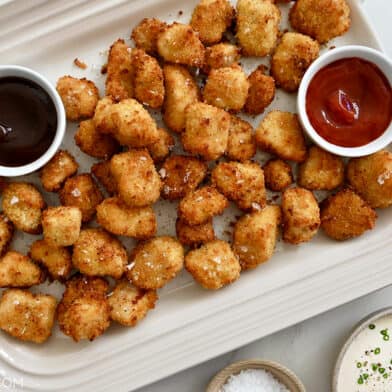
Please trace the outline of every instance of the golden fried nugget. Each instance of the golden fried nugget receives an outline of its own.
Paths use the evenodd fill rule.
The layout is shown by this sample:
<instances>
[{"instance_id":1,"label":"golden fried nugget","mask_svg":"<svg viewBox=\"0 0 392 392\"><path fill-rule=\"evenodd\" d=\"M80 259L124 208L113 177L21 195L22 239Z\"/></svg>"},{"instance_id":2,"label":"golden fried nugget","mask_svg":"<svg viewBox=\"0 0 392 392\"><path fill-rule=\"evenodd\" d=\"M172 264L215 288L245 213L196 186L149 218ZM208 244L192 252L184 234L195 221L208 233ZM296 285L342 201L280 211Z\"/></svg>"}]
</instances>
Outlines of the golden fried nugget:
<instances>
[{"instance_id":1,"label":"golden fried nugget","mask_svg":"<svg viewBox=\"0 0 392 392\"><path fill-rule=\"evenodd\" d=\"M56 304L56 299L50 295L38 294L33 294L26 290L14 289L9 289L4 291L0 300L0 328L7 333L14 337L23 341L30 341L36 343L42 343L50 337L55 318Z\"/></svg>"},{"instance_id":2,"label":"golden fried nugget","mask_svg":"<svg viewBox=\"0 0 392 392\"><path fill-rule=\"evenodd\" d=\"M49 162L45 165L41 171L40 176L41 182L44 189L49 192L57 192L61 187L65 180L69 177L73 175L77 172L79 165L71 154L67 151L63 150L59 150Z\"/></svg>"},{"instance_id":3,"label":"golden fried nugget","mask_svg":"<svg viewBox=\"0 0 392 392\"><path fill-rule=\"evenodd\" d=\"M112 292L108 296L108 300L110 308L110 315L111 319L125 326L133 327L146 316L149 310L154 309L156 301L158 300L158 296L155 290L143 290L132 285L125 279L118 282Z\"/></svg>"},{"instance_id":4,"label":"golden fried nugget","mask_svg":"<svg viewBox=\"0 0 392 392\"><path fill-rule=\"evenodd\" d=\"M0 260L0 287L30 287L44 282L45 276L43 272L36 264L32 262L30 258L16 251L8 251Z\"/></svg>"},{"instance_id":5,"label":"golden fried nugget","mask_svg":"<svg viewBox=\"0 0 392 392\"><path fill-rule=\"evenodd\" d=\"M284 161L279 159L270 159L263 167L266 187L271 190L279 192L283 190L293 183L293 175L291 166Z\"/></svg>"},{"instance_id":6,"label":"golden fried nugget","mask_svg":"<svg viewBox=\"0 0 392 392\"><path fill-rule=\"evenodd\" d=\"M255 155L256 151L256 146L253 129L251 125L246 121L239 118L233 115L230 122L229 135L228 144L226 154L229 159L234 160L242 161L246 161L250 159Z\"/></svg>"},{"instance_id":7,"label":"golden fried nugget","mask_svg":"<svg viewBox=\"0 0 392 392\"><path fill-rule=\"evenodd\" d=\"M280 158L297 162L303 162L306 158L306 147L305 140L302 129L296 114L274 110L268 113L264 118L257 129L255 134L256 142L259 148L277 155Z\"/></svg>"},{"instance_id":8,"label":"golden fried nugget","mask_svg":"<svg viewBox=\"0 0 392 392\"><path fill-rule=\"evenodd\" d=\"M271 53L276 44L279 30L279 25L281 18L281 14L279 8L269 0L237 0L237 32L236 36L242 49L244 55L249 56L258 56L262 57Z\"/></svg>"},{"instance_id":9,"label":"golden fried nugget","mask_svg":"<svg viewBox=\"0 0 392 392\"><path fill-rule=\"evenodd\" d=\"M272 57L271 64L271 73L275 80L277 85L278 86L289 92L293 92L297 91L303 76L310 65L319 56L319 46L318 42L307 36L299 33L287 32L283 36Z\"/></svg>"},{"instance_id":10,"label":"golden fried nugget","mask_svg":"<svg viewBox=\"0 0 392 392\"><path fill-rule=\"evenodd\" d=\"M82 214L82 222L88 222L92 220L95 214L97 205L103 200L103 196L92 176L88 173L84 173L67 179L62 190L60 191L59 196L61 204L65 206L78 207Z\"/></svg>"},{"instance_id":11,"label":"golden fried nugget","mask_svg":"<svg viewBox=\"0 0 392 392\"><path fill-rule=\"evenodd\" d=\"M108 231L116 235L131 237L138 239L148 239L156 234L157 226L157 221L154 211L151 206L143 207L129 207L117 197L113 197L104 200L101 204L97 206L97 222Z\"/></svg>"},{"instance_id":12,"label":"golden fried nugget","mask_svg":"<svg viewBox=\"0 0 392 392\"><path fill-rule=\"evenodd\" d=\"M71 121L77 121L86 118L91 118L94 114L95 108L99 99L99 91L95 84L91 81L85 78L79 79L69 76L63 76L58 80L56 88L61 98L65 108L67 119Z\"/></svg>"},{"instance_id":13,"label":"golden fried nugget","mask_svg":"<svg viewBox=\"0 0 392 392\"><path fill-rule=\"evenodd\" d=\"M264 181L264 174L262 169L257 163L247 162L242 163L238 162L221 162L212 170L212 183L230 200L234 201L240 209L247 210L258 210L265 206L266 202L266 193Z\"/></svg>"},{"instance_id":14,"label":"golden fried nugget","mask_svg":"<svg viewBox=\"0 0 392 392\"><path fill-rule=\"evenodd\" d=\"M184 261L184 251L182 246L176 239L166 236L154 238L135 247L130 256L130 263L127 269L127 277L136 286L143 289L157 289L162 287L169 281L175 277L183 267Z\"/></svg>"},{"instance_id":15,"label":"golden fried nugget","mask_svg":"<svg viewBox=\"0 0 392 392\"><path fill-rule=\"evenodd\" d=\"M165 82L165 97L163 109L163 119L166 125L173 131L178 133L183 131L185 127L185 110L187 106L199 100L199 89L195 81L189 72L185 67L178 65L172 65L168 64L164 66L163 70Z\"/></svg>"},{"instance_id":16,"label":"golden fried nugget","mask_svg":"<svg viewBox=\"0 0 392 392\"><path fill-rule=\"evenodd\" d=\"M148 151L144 150L132 150L119 154L114 155L111 160L111 164L110 168L112 174L116 180L119 197L129 206L134 207L142 207L150 205L154 203L159 199L162 186L160 177L155 168L154 163Z\"/></svg>"},{"instance_id":17,"label":"golden fried nugget","mask_svg":"<svg viewBox=\"0 0 392 392\"><path fill-rule=\"evenodd\" d=\"M235 45L226 42L224 43L220 43L206 48L205 57L205 64L203 68L203 72L208 73L212 69L227 67L239 62L241 57L241 53L240 48Z\"/></svg>"},{"instance_id":18,"label":"golden fried nugget","mask_svg":"<svg viewBox=\"0 0 392 392\"><path fill-rule=\"evenodd\" d=\"M281 210L279 206L275 205L268 205L260 211L258 211L242 216L235 224L233 236L233 251L238 255L242 270L252 269L265 262L271 258L275 249L276 242L279 232L279 226L281 222Z\"/></svg>"},{"instance_id":19,"label":"golden fried nugget","mask_svg":"<svg viewBox=\"0 0 392 392\"><path fill-rule=\"evenodd\" d=\"M349 6L346 0L297 0L291 10L289 19L292 27L301 33L306 34L316 39L321 43L324 43L335 37L342 35L349 29L351 23Z\"/></svg>"},{"instance_id":20,"label":"golden fried nugget","mask_svg":"<svg viewBox=\"0 0 392 392\"><path fill-rule=\"evenodd\" d=\"M113 97L114 101L119 101L133 97L134 93L133 86L133 81L134 73L131 58L132 49L128 47L123 39L118 39L110 48L108 59L107 68L106 91L106 95Z\"/></svg>"},{"instance_id":21,"label":"golden fried nugget","mask_svg":"<svg viewBox=\"0 0 392 392\"><path fill-rule=\"evenodd\" d=\"M14 231L14 227L12 223L4 213L0 213L0 257L7 251L10 243L12 239Z\"/></svg>"},{"instance_id":22,"label":"golden fried nugget","mask_svg":"<svg viewBox=\"0 0 392 392\"><path fill-rule=\"evenodd\" d=\"M181 133L184 150L194 155L199 155L206 160L215 160L222 156L227 151L230 123L230 115L222 109L203 103L197 102L188 106L185 112L185 132Z\"/></svg>"},{"instance_id":23,"label":"golden fried nugget","mask_svg":"<svg viewBox=\"0 0 392 392\"><path fill-rule=\"evenodd\" d=\"M167 26L165 22L155 18L144 18L132 31L131 38L134 40L136 47L144 50L148 53L153 55L157 54L157 40L160 33L164 31Z\"/></svg>"},{"instance_id":24,"label":"golden fried nugget","mask_svg":"<svg viewBox=\"0 0 392 392\"><path fill-rule=\"evenodd\" d=\"M247 99L249 87L249 82L241 66L235 64L231 66L217 69L212 69L209 74L203 92L203 98L205 102L219 108L236 112L241 110L245 104Z\"/></svg>"},{"instance_id":25,"label":"golden fried nugget","mask_svg":"<svg viewBox=\"0 0 392 392\"><path fill-rule=\"evenodd\" d=\"M91 172L98 180L109 194L113 194L116 193L117 189L117 184L115 180L110 171L110 160L106 160L106 161L99 162L95 164L91 167Z\"/></svg>"},{"instance_id":26,"label":"golden fried nugget","mask_svg":"<svg viewBox=\"0 0 392 392\"><path fill-rule=\"evenodd\" d=\"M298 244L309 241L314 237L320 225L320 212L318 204L312 192L309 191L303 188L291 188L284 191L282 198L283 226L283 237L284 241L294 244Z\"/></svg>"},{"instance_id":27,"label":"golden fried nugget","mask_svg":"<svg viewBox=\"0 0 392 392\"><path fill-rule=\"evenodd\" d=\"M224 33L228 27L230 27L234 17L235 13L233 8L228 0L200 0L199 2L193 11L190 23L191 27L197 32L199 33L199 38L204 44L209 45L220 42Z\"/></svg>"},{"instance_id":28,"label":"golden fried nugget","mask_svg":"<svg viewBox=\"0 0 392 392\"><path fill-rule=\"evenodd\" d=\"M33 184L22 182L15 182L13 183L8 183L3 191L2 206L4 214L8 217L17 229L30 234L38 234L42 232L41 219L43 209L47 206L41 194Z\"/></svg>"},{"instance_id":29,"label":"golden fried nugget","mask_svg":"<svg viewBox=\"0 0 392 392\"><path fill-rule=\"evenodd\" d=\"M169 155L171 150L175 146L175 141L173 137L166 130L162 128L158 128L159 141L155 143L148 146L149 152L154 162L161 162Z\"/></svg>"},{"instance_id":30,"label":"golden fried nugget","mask_svg":"<svg viewBox=\"0 0 392 392\"><path fill-rule=\"evenodd\" d=\"M188 253L185 258L185 266L188 271L200 285L206 289L215 290L219 289L233 282L239 278L241 269L239 261L227 242L219 240L214 240L203 245L198 249L193 250Z\"/></svg>"},{"instance_id":31,"label":"golden fried nugget","mask_svg":"<svg viewBox=\"0 0 392 392\"><path fill-rule=\"evenodd\" d=\"M377 214L363 199L350 189L344 189L326 199L321 205L321 227L330 238L342 241L362 235L366 230L370 230L374 228Z\"/></svg>"},{"instance_id":32,"label":"golden fried nugget","mask_svg":"<svg viewBox=\"0 0 392 392\"><path fill-rule=\"evenodd\" d=\"M344 181L344 163L341 157L333 155L317 146L312 146L309 150L306 160L299 166L298 179L298 185L310 190L332 190L340 186Z\"/></svg>"},{"instance_id":33,"label":"golden fried nugget","mask_svg":"<svg viewBox=\"0 0 392 392\"><path fill-rule=\"evenodd\" d=\"M194 247L203 243L209 242L215 240L215 235L213 226L212 219L211 219L204 223L199 225L190 225L184 222L180 219L177 219L176 224L176 232L178 239L182 244L187 246Z\"/></svg>"},{"instance_id":34,"label":"golden fried nugget","mask_svg":"<svg viewBox=\"0 0 392 392\"><path fill-rule=\"evenodd\" d=\"M157 47L159 55L166 61L168 62L196 67L201 67L204 63L205 49L197 33L193 30L191 26L175 22L168 26L163 32L159 34L157 41Z\"/></svg>"}]
</instances>

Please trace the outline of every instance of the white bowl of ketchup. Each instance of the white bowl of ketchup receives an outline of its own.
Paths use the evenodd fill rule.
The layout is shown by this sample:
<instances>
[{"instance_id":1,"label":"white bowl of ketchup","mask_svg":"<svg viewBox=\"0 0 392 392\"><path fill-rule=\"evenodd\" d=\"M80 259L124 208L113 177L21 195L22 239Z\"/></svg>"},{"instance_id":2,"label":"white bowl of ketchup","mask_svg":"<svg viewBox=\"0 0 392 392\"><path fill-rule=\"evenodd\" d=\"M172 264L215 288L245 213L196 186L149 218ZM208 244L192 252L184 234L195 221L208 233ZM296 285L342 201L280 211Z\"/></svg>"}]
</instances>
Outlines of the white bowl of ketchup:
<instances>
[{"instance_id":1,"label":"white bowl of ketchup","mask_svg":"<svg viewBox=\"0 0 392 392\"><path fill-rule=\"evenodd\" d=\"M299 118L306 133L320 147L334 154L347 157L356 157L369 155L384 148L392 142L392 61L382 53L371 48L360 46L347 46L331 50L320 56L307 70L300 85L297 101Z\"/></svg>"}]
</instances>

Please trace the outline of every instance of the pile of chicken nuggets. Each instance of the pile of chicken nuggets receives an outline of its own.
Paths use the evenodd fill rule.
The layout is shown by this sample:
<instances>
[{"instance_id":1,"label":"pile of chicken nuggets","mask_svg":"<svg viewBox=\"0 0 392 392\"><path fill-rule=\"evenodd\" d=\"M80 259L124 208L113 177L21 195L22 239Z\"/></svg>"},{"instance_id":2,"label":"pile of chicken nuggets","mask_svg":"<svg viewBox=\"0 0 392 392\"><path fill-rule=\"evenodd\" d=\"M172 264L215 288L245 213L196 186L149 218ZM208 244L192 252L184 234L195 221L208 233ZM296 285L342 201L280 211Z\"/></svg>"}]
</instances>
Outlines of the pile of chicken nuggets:
<instances>
[{"instance_id":1,"label":"pile of chicken nuggets","mask_svg":"<svg viewBox=\"0 0 392 392\"><path fill-rule=\"evenodd\" d=\"M132 328L143 319L158 299L157 292L185 268L203 288L217 290L237 280L243 271L255 268L272 257L279 234L286 243L297 244L310 241L321 227L329 237L339 241L356 237L373 228L377 217L375 209L392 205L392 153L385 151L346 162L306 141L296 114L277 110L266 111L256 130L237 113L242 112L253 116L262 114L272 102L277 88L293 93L297 90L304 72L319 55L320 45L347 31L350 25L350 10L345 0L298 0L290 6L291 31L281 32L279 1L269 0L238 0L235 8L226 0L199 0L187 24L166 22L153 18L143 19L132 31L133 48L120 38L109 48L105 95L101 96L93 81L64 76L58 80L57 89L64 103L68 120L80 122L74 141L81 151L95 159L90 172L78 173L79 164L68 151L60 150L40 173L42 189L58 194L60 205L48 207L40 190L30 183L9 181L1 184L2 197L0 219L0 287L5 288L0 301L0 328L18 339L41 343L48 339L56 319L62 332L76 341L84 339L92 340L104 333L113 321ZM157 220L153 205L161 198L179 203L176 225L177 238L157 235ZM212 218L223 213L232 202L244 213L235 221L231 243L217 239ZM66 287L60 303L51 295L30 293L27 288L41 284L45 279L61 281ZM28 256L8 248L15 230L43 236L32 243ZM271 66L259 65L248 75L241 66L241 57L269 57ZM134 249L126 249L119 236L138 240ZM257 150L265 152L271 158L262 164L254 158ZM319 204L313 191L334 191ZM161 110L164 128L157 125L151 111ZM270 198L271 191L281 194L281 206Z\"/></svg>"}]
</instances>

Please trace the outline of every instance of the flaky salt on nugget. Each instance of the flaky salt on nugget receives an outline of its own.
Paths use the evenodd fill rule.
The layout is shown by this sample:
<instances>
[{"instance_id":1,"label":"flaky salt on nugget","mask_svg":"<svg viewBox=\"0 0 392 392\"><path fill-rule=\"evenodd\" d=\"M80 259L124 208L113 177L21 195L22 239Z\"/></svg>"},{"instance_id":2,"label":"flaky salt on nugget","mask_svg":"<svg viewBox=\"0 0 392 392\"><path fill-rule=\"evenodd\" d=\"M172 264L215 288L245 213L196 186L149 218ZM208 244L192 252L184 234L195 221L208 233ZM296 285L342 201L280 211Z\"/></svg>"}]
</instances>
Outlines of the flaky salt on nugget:
<instances>
[{"instance_id":1,"label":"flaky salt on nugget","mask_svg":"<svg viewBox=\"0 0 392 392\"><path fill-rule=\"evenodd\" d=\"M144 18L132 31L131 38L134 40L136 48L143 49L148 53L153 55L157 54L157 40L160 33L164 31L167 26L166 23L156 18Z\"/></svg>"},{"instance_id":2,"label":"flaky salt on nugget","mask_svg":"<svg viewBox=\"0 0 392 392\"><path fill-rule=\"evenodd\" d=\"M0 257L7 251L10 243L12 239L14 231L14 227L12 223L7 217L4 213L0 213Z\"/></svg>"},{"instance_id":3,"label":"flaky salt on nugget","mask_svg":"<svg viewBox=\"0 0 392 392\"><path fill-rule=\"evenodd\" d=\"M229 136L226 154L229 159L233 160L237 160L242 162L251 159L255 155L256 151L256 146L253 128L247 121L243 120L238 117L232 115L230 121Z\"/></svg>"},{"instance_id":4,"label":"flaky salt on nugget","mask_svg":"<svg viewBox=\"0 0 392 392\"><path fill-rule=\"evenodd\" d=\"M176 232L178 240L184 245L192 247L208 242L213 241L215 237L214 229L212 219L205 222L199 225L190 225L186 223L180 219L177 219L176 224Z\"/></svg>"},{"instance_id":5,"label":"flaky salt on nugget","mask_svg":"<svg viewBox=\"0 0 392 392\"><path fill-rule=\"evenodd\" d=\"M263 167L266 187L271 190L279 192L282 191L293 183L293 176L292 169L290 165L284 161L279 159L270 159Z\"/></svg>"},{"instance_id":6,"label":"flaky salt on nugget","mask_svg":"<svg viewBox=\"0 0 392 392\"><path fill-rule=\"evenodd\" d=\"M94 164L91 168L91 172L96 178L99 182L110 195L113 195L117 190L117 184L114 178L111 174L110 169L110 160L106 160Z\"/></svg>"},{"instance_id":7,"label":"flaky salt on nugget","mask_svg":"<svg viewBox=\"0 0 392 392\"><path fill-rule=\"evenodd\" d=\"M241 55L241 51L239 47L227 42L223 42L206 48L205 57L205 64L202 70L208 74L211 69L223 68L224 67L229 67L234 64L239 62Z\"/></svg>"},{"instance_id":8,"label":"flaky salt on nugget","mask_svg":"<svg viewBox=\"0 0 392 392\"><path fill-rule=\"evenodd\" d=\"M163 128L158 128L159 140L155 143L148 146L149 152L154 162L160 162L164 160L170 153L170 152L175 145L175 141L172 135Z\"/></svg>"}]
</instances>

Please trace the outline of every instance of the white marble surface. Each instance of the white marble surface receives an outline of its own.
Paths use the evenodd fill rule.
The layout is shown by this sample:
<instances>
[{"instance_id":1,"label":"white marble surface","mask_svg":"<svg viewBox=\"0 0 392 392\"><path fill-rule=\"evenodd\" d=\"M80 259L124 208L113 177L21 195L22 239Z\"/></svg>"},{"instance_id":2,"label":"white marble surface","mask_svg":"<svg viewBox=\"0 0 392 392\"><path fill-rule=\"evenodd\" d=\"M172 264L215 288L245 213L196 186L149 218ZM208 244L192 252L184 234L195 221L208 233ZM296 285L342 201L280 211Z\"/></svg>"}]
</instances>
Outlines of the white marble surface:
<instances>
[{"instance_id":1,"label":"white marble surface","mask_svg":"<svg viewBox=\"0 0 392 392\"><path fill-rule=\"evenodd\" d=\"M239 349L177 374L147 387L141 389L137 392L202 392L213 375L222 368L237 360L253 358L264 358L278 361L287 366L297 373L304 383L308 392L331 392L330 382L335 360L343 343L353 327L364 317L370 313L383 307L392 306L392 286L377 292L274 334L259 340ZM364 7L370 18L388 54L392 57L392 0L364 0Z\"/></svg>"}]
</instances>

